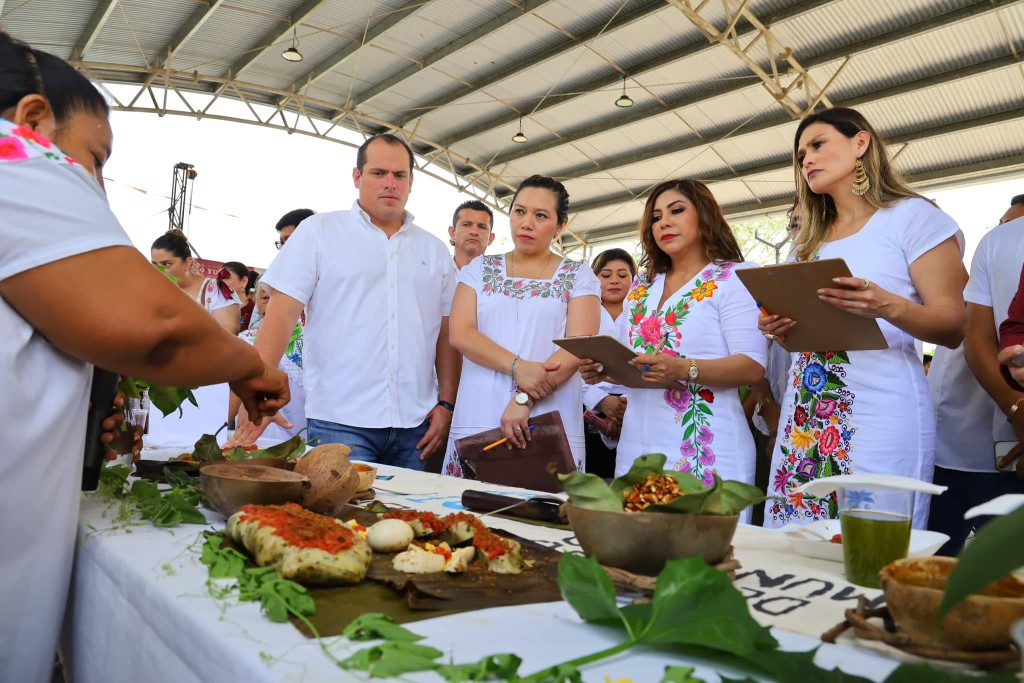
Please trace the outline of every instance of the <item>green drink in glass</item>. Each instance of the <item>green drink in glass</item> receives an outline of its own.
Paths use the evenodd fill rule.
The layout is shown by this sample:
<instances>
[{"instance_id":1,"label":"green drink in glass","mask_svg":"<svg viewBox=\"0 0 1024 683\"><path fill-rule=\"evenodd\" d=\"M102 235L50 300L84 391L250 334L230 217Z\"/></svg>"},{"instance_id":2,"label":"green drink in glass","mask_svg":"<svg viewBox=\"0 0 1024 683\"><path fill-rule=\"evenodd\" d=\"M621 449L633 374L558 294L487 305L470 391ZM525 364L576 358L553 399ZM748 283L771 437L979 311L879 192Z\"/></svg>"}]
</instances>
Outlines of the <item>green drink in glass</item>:
<instances>
[{"instance_id":1,"label":"green drink in glass","mask_svg":"<svg viewBox=\"0 0 1024 683\"><path fill-rule=\"evenodd\" d=\"M908 491L869 491L849 489L840 491L840 510L844 563L847 580L858 585L873 588L881 588L877 574L883 567L896 560L907 556L909 546L913 505L913 493Z\"/></svg>"}]
</instances>

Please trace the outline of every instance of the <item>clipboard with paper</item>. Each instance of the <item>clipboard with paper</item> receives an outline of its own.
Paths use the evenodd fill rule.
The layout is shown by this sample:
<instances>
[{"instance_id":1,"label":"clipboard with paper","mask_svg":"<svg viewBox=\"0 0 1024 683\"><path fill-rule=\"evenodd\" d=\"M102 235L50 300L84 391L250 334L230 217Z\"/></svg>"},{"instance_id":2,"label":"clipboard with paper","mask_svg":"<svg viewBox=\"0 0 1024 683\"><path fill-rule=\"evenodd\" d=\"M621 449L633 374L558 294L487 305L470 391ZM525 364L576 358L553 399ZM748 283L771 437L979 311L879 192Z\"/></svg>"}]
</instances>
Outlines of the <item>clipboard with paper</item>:
<instances>
[{"instance_id":1,"label":"clipboard with paper","mask_svg":"<svg viewBox=\"0 0 1024 683\"><path fill-rule=\"evenodd\" d=\"M603 373L609 377L617 384L631 388L671 388L680 384L671 381L659 382L644 382L642 369L629 363L638 354L616 338L609 335L596 335L553 339L554 343L578 358L589 358L601 364L604 368Z\"/></svg>"},{"instance_id":2,"label":"clipboard with paper","mask_svg":"<svg viewBox=\"0 0 1024 683\"><path fill-rule=\"evenodd\" d=\"M859 351L887 349L888 344L876 320L857 316L842 310L820 299L816 290L823 288L838 288L832 278L853 276L842 258L835 258L737 270L735 273L764 311L797 321L797 325L787 332L785 341L778 341L789 352Z\"/></svg>"}]
</instances>

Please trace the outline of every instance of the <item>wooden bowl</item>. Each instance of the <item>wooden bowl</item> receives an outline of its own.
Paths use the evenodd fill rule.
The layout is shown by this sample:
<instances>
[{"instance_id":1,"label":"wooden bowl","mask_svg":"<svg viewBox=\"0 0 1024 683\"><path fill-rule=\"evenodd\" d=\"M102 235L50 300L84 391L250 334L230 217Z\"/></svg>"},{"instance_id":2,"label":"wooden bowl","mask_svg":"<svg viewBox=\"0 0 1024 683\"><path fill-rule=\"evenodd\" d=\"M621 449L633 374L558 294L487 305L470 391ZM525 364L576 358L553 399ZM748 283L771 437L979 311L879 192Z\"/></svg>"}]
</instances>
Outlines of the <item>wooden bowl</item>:
<instances>
[{"instance_id":1,"label":"wooden bowl","mask_svg":"<svg viewBox=\"0 0 1024 683\"><path fill-rule=\"evenodd\" d=\"M248 465L258 466L289 470L294 470L295 466L295 462L286 460L279 458L258 458L256 459L228 460L203 462L199 464L199 469L201 470L207 467L219 465L241 466Z\"/></svg>"},{"instance_id":2,"label":"wooden bowl","mask_svg":"<svg viewBox=\"0 0 1024 683\"><path fill-rule=\"evenodd\" d=\"M651 512L614 512L585 509L568 503L567 507L570 524L586 555L596 557L601 564L648 576L657 575L668 560L686 557L703 557L708 564L715 565L723 560L730 546L738 524L739 516L703 515Z\"/></svg>"},{"instance_id":3,"label":"wooden bowl","mask_svg":"<svg viewBox=\"0 0 1024 683\"><path fill-rule=\"evenodd\" d=\"M376 478L377 468L364 463L353 463L359 478L359 487L356 493L362 493L368 491L372 486Z\"/></svg>"},{"instance_id":4,"label":"wooden bowl","mask_svg":"<svg viewBox=\"0 0 1024 683\"><path fill-rule=\"evenodd\" d=\"M301 501L310 484L308 477L283 469L250 464L232 463L215 463L200 469L200 482L203 494L210 507L228 517L246 504L267 505Z\"/></svg>"},{"instance_id":5,"label":"wooden bowl","mask_svg":"<svg viewBox=\"0 0 1024 683\"><path fill-rule=\"evenodd\" d=\"M973 651L1005 649L1011 641L1010 628L1014 622L1024 618L1024 583L1011 575L988 586L979 593L969 597L958 605L943 619L941 632L936 628L938 611L948 577L957 563L955 559L944 557L915 557L896 561L883 568L879 575L890 614L902 631L919 643Z\"/></svg>"}]
</instances>

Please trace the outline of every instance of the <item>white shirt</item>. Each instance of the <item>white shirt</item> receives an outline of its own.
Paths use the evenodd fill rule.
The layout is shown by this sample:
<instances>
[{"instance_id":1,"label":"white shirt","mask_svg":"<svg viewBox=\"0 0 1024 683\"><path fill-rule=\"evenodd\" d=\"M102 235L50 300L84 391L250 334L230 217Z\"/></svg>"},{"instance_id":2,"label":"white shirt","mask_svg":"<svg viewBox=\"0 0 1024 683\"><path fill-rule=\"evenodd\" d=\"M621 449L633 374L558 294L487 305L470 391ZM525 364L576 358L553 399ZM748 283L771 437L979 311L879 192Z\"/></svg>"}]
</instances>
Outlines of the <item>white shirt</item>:
<instances>
[{"instance_id":1,"label":"white shirt","mask_svg":"<svg viewBox=\"0 0 1024 683\"><path fill-rule=\"evenodd\" d=\"M967 364L962 344L953 350L938 345L927 378L928 385L935 408L936 426L935 465L944 468L962 471L995 473L994 459L993 416L998 411L995 402L978 382Z\"/></svg>"},{"instance_id":2,"label":"white shirt","mask_svg":"<svg viewBox=\"0 0 1024 683\"><path fill-rule=\"evenodd\" d=\"M434 372L436 345L443 317L448 317L457 277L450 253L441 241L413 223L413 214L406 212L404 225L389 240L355 201L351 210L317 214L303 221L265 273L261 282L301 302L306 308L303 368L306 377L306 417L364 428L408 428L420 425L437 402Z\"/></svg>"},{"instance_id":3,"label":"white shirt","mask_svg":"<svg viewBox=\"0 0 1024 683\"><path fill-rule=\"evenodd\" d=\"M1024 218L1019 218L992 229L981 239L973 257L970 279L964 291L964 297L967 302L992 308L997 338L999 325L1007 316L1009 305L1018 287L1021 269L1024 259ZM1017 441L1012 428L1001 411L995 408L991 419L992 433L996 441ZM994 455L989 459L994 463Z\"/></svg>"},{"instance_id":4,"label":"white shirt","mask_svg":"<svg viewBox=\"0 0 1024 683\"><path fill-rule=\"evenodd\" d=\"M0 637L0 680L26 683L49 681L70 578L78 515L83 458L85 423L93 366L59 351L0 297L0 410L4 451L0 464ZM61 151L48 141L34 142L17 137L12 123L0 118L0 143L5 150L0 168L0 281L62 259L111 246L132 245L109 209L103 191L80 166L67 164Z\"/></svg>"},{"instance_id":5,"label":"white shirt","mask_svg":"<svg viewBox=\"0 0 1024 683\"><path fill-rule=\"evenodd\" d=\"M593 385L583 384L583 404L586 409L594 411L602 400L610 395L624 395L628 392L626 387L608 382L600 382ZM617 319L613 319L607 310L602 304L599 335L606 335L619 338L619 323L624 320L625 306Z\"/></svg>"}]
</instances>

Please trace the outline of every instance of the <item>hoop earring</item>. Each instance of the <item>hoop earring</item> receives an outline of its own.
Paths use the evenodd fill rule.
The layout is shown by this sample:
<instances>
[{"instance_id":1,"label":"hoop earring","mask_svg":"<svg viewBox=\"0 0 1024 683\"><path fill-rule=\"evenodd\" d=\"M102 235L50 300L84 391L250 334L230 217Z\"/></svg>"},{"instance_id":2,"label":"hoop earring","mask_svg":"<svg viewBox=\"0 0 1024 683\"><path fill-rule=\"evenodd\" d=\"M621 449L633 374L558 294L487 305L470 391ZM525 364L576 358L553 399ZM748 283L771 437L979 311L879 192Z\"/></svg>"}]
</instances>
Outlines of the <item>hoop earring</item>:
<instances>
[{"instance_id":1,"label":"hoop earring","mask_svg":"<svg viewBox=\"0 0 1024 683\"><path fill-rule=\"evenodd\" d=\"M855 163L854 174L852 185L852 191L855 196L863 196L867 193L871 186L870 180L866 173L862 160L858 158Z\"/></svg>"}]
</instances>

